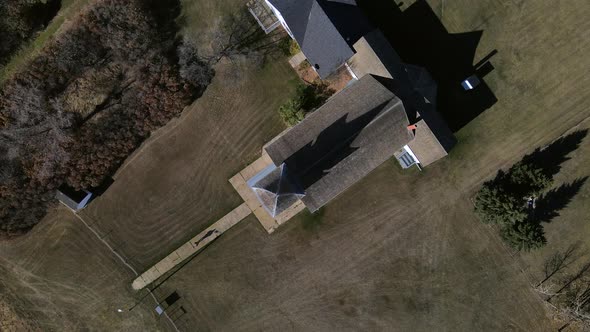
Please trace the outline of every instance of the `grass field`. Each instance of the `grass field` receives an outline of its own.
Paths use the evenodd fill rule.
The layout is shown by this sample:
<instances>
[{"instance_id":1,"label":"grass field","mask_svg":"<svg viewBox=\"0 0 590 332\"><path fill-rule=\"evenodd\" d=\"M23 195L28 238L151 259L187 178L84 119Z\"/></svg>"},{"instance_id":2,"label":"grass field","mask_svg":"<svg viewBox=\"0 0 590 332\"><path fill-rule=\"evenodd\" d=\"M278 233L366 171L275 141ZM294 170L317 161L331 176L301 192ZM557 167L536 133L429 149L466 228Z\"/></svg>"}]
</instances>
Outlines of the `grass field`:
<instances>
[{"instance_id":1,"label":"grass field","mask_svg":"<svg viewBox=\"0 0 590 332\"><path fill-rule=\"evenodd\" d=\"M287 63L276 63L262 69L239 68L229 64L218 66L216 77L203 96L178 121L174 121L155 134L117 173L115 182L108 192L83 211L82 216L92 221L95 225L132 264L141 270L146 269L170 252L240 204L240 199L227 180L260 155L262 145L284 128L275 110L293 88L294 74Z\"/></svg>"},{"instance_id":2,"label":"grass field","mask_svg":"<svg viewBox=\"0 0 590 332\"><path fill-rule=\"evenodd\" d=\"M589 6L584 0L555 3L547 2L446 0L429 2L450 32L483 30L477 58L497 48L499 52L492 60L495 69L485 78L499 101L456 134L460 142L450 156L422 171L403 171L391 160L327 206L317 218L303 213L269 236L252 215L231 229L156 290L160 297L177 290L187 314L176 322L181 330L324 330L475 331L479 330L540 331L552 329L545 307L529 285L547 255L578 239L586 243L590 237L587 221L590 192L586 185L555 221L546 226L548 246L541 251L512 258L494 231L475 219L470 200L480 183L521 158L523 154L552 141L590 115L588 81L584 68L590 67ZM239 203L239 198L226 179L257 157L263 143L284 129L274 109L292 92L294 73L285 62L276 62L260 70L244 65L221 64L207 93L179 118L154 134L121 168L112 187L81 214L138 270L145 269ZM20 240L0 244L4 279L2 289L24 318L40 313L39 326L47 328L134 329L164 328L146 311L148 300L128 317L116 316L110 309L120 302L130 303L134 299L129 290L132 275L63 208L51 214L32 233ZM200 36L215 16L238 7L239 1L202 1L186 1L185 11L190 33ZM559 184L587 175L590 138L585 140L556 178Z\"/></svg>"},{"instance_id":3,"label":"grass field","mask_svg":"<svg viewBox=\"0 0 590 332\"><path fill-rule=\"evenodd\" d=\"M279 62L257 69L246 64L221 64L216 68L217 74L202 99L185 111L182 116L157 132L131 157L116 176L116 181L106 194L95 201L82 215L108 242L140 272L218 218L239 204L239 197L227 180L259 154L261 145L285 128L274 110L292 93L296 77L286 62ZM127 310L143 293L132 294L130 284L134 277L69 211L62 208L46 217L32 233L15 241L0 243L0 264L2 271L0 314L6 301L11 312L16 312L22 323L45 330L114 330L147 331L167 328L166 319L156 320L152 308L153 301L148 297L132 313L117 314L114 310L119 307ZM146 201L153 208L145 210Z\"/></svg>"},{"instance_id":4,"label":"grass field","mask_svg":"<svg viewBox=\"0 0 590 332\"><path fill-rule=\"evenodd\" d=\"M28 234L14 241L0 242L0 302L7 303L18 316L20 321L34 330L53 331L109 330L142 331L154 331L159 329L155 314L151 309L152 303L147 301L130 312L126 311L138 300L138 294L133 293L128 286L135 276L117 260L73 214L65 207L61 206L49 214L41 224ZM117 308L122 308L126 312L118 313Z\"/></svg>"},{"instance_id":5,"label":"grass field","mask_svg":"<svg viewBox=\"0 0 590 332\"><path fill-rule=\"evenodd\" d=\"M484 30L476 59L497 48L499 52L492 60L495 68L486 78L499 101L456 134L460 143L450 156L420 173L402 173L397 166L386 164L326 207L316 227L309 227L310 218L302 216L268 237L252 218L238 225L165 283L159 291L165 293L175 289L183 294L187 326L197 325L206 330L260 329L331 330L388 329L421 331L434 330L500 330L537 331L552 329L544 306L530 286L529 274L520 273L523 260L538 269L543 253L523 254L521 260L512 259L494 231L483 225L473 215L470 199L481 182L494 175L498 168L507 167L535 148L547 144L590 115L587 101L590 91L584 87L589 80L583 69L589 65L586 55L590 49L586 36L590 29L586 20L590 7L584 0L557 4L544 2L447 1L430 3L450 32ZM587 191L582 191L562 213L563 219L571 213L579 229L571 230L570 224L557 220L547 227L549 248L571 240L558 240L560 228L569 228L570 237L588 238L584 218L589 203ZM574 177L589 172L582 157L580 161L570 160L578 166Z\"/></svg>"},{"instance_id":6,"label":"grass field","mask_svg":"<svg viewBox=\"0 0 590 332\"><path fill-rule=\"evenodd\" d=\"M564 253L570 246L577 246L574 255L575 259L570 266L554 276L545 286L555 284L554 291L562 285L559 280L567 274L574 275L583 264L590 263L590 184L587 180L590 175L590 137L586 136L578 148L568 156L568 160L561 164L561 170L555 178L554 188L564 185L570 185L576 181L584 181L581 188L565 208L559 211L559 215L550 222L544 224L544 228L548 242L546 246L536 252L518 255L519 260L532 286L544 279L543 268L545 262L558 252ZM583 122L576 130L590 130L590 119Z\"/></svg>"}]
</instances>

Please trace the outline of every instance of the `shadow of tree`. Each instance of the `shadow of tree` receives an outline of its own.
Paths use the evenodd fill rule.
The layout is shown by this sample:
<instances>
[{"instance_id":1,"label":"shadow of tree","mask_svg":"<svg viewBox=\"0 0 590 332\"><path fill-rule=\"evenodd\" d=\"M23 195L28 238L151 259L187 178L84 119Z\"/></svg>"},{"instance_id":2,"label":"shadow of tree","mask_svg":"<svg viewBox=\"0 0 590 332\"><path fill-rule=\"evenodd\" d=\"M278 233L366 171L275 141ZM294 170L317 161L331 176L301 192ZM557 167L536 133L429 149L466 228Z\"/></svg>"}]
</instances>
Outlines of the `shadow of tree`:
<instances>
[{"instance_id":1,"label":"shadow of tree","mask_svg":"<svg viewBox=\"0 0 590 332\"><path fill-rule=\"evenodd\" d=\"M495 178L485 182L475 198L475 209L485 222L500 224L502 237L512 247L519 250L529 250L538 248L544 245L546 241L541 223L549 223L556 217L560 215L560 211L568 206L581 189L589 176L582 177L553 189L548 189L553 181L553 177L560 171L563 163L570 159L569 154L578 148L589 130L579 130L565 136L561 137L545 147L535 149L532 153L525 156L506 171L499 170Z\"/></svg>"},{"instance_id":2,"label":"shadow of tree","mask_svg":"<svg viewBox=\"0 0 590 332\"><path fill-rule=\"evenodd\" d=\"M531 153L523 157L522 162L525 163L534 165L536 167L541 168L546 175L551 178L560 171L562 163L570 159L568 155L572 152L577 149L589 131L585 129L583 130L576 131L566 136L560 138L545 147L536 149Z\"/></svg>"},{"instance_id":3,"label":"shadow of tree","mask_svg":"<svg viewBox=\"0 0 590 332\"><path fill-rule=\"evenodd\" d=\"M398 53L405 62L426 68L438 85L437 108L442 115L453 132L457 131L497 102L497 98L482 78L493 69L493 65L487 61L498 51L494 50L474 66L474 57L483 31L474 31L462 33L449 33L428 3L424 0L418 0L402 11L398 5L392 0L357 0L358 4L368 17L372 24L381 30ZM478 74L481 81L480 85L469 91L464 91L460 84L464 79L473 74Z\"/></svg>"},{"instance_id":4,"label":"shadow of tree","mask_svg":"<svg viewBox=\"0 0 590 332\"><path fill-rule=\"evenodd\" d=\"M588 178L588 176L581 178L579 178L570 183L563 184L557 188L551 189L540 197L537 202L534 214L535 221L539 222L551 222L553 218L559 216L559 211L563 209L571 202L573 198L580 190Z\"/></svg>"},{"instance_id":5,"label":"shadow of tree","mask_svg":"<svg viewBox=\"0 0 590 332\"><path fill-rule=\"evenodd\" d=\"M542 284L574 263L581 257L586 254L586 250L580 251L581 244L579 241L569 245L564 251L557 251L552 254L545 259L543 266L543 279L539 281L535 287L539 288Z\"/></svg>"},{"instance_id":6,"label":"shadow of tree","mask_svg":"<svg viewBox=\"0 0 590 332\"><path fill-rule=\"evenodd\" d=\"M210 33L208 37L211 41L212 49L212 54L206 57L210 63L214 64L218 62L223 58L229 59L233 63L239 60L248 59L253 63L261 67L269 61L285 57L280 45L287 36L286 32L282 29L276 29L267 34L261 29L256 20L244 6L230 14L224 16L218 25Z\"/></svg>"},{"instance_id":7,"label":"shadow of tree","mask_svg":"<svg viewBox=\"0 0 590 332\"><path fill-rule=\"evenodd\" d=\"M535 149L532 153L526 155L522 158L521 162L532 166L541 170L548 178L552 179L561 169L563 163L570 159L569 154L577 149L589 131L585 129L576 131L560 138L545 147ZM589 177L586 176L547 191L538 198L534 211L531 215L532 221L538 223L544 222L548 223L552 221L555 217L559 216L559 211L565 208L579 191Z\"/></svg>"}]
</instances>

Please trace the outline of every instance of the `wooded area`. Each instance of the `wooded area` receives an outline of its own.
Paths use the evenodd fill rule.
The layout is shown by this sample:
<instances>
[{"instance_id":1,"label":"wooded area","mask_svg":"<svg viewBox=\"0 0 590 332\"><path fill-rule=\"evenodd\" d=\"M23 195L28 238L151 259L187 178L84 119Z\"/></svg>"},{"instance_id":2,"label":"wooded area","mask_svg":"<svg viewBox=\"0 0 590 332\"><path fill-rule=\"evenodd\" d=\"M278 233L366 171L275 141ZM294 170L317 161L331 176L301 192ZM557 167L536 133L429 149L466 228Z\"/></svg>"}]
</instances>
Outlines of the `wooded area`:
<instances>
[{"instance_id":1,"label":"wooded area","mask_svg":"<svg viewBox=\"0 0 590 332\"><path fill-rule=\"evenodd\" d=\"M61 6L61 0L2 0L0 4L0 66L4 65L19 48L37 32L47 25L52 18L56 15Z\"/></svg>"},{"instance_id":2,"label":"wooded area","mask_svg":"<svg viewBox=\"0 0 590 332\"><path fill-rule=\"evenodd\" d=\"M96 2L79 16L68 30L58 36L21 72L5 82L0 93L0 236L13 236L27 231L43 217L55 194L55 189L64 183L78 189L90 189L101 184L153 130L165 124L203 92L213 76L213 71L208 64L200 59L194 46L178 40L175 20L179 13L179 5L176 1L134 0L128 1L102 0Z\"/></svg>"}]
</instances>

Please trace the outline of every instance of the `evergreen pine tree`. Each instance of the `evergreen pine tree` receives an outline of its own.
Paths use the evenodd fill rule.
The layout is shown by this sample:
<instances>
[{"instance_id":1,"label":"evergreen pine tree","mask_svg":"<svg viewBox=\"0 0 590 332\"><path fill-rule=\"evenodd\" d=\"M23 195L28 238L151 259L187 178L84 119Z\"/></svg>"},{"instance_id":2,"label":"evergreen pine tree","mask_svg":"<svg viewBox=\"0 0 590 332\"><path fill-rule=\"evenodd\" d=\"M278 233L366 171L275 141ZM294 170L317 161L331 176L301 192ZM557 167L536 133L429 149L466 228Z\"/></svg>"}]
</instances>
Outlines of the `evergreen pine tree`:
<instances>
[{"instance_id":1,"label":"evergreen pine tree","mask_svg":"<svg viewBox=\"0 0 590 332\"><path fill-rule=\"evenodd\" d=\"M544 235L543 227L538 223L533 222L529 219L519 222L512 225L509 224L504 226L501 231L501 235L504 241L514 249L528 251L542 247L546 243L546 239Z\"/></svg>"}]
</instances>

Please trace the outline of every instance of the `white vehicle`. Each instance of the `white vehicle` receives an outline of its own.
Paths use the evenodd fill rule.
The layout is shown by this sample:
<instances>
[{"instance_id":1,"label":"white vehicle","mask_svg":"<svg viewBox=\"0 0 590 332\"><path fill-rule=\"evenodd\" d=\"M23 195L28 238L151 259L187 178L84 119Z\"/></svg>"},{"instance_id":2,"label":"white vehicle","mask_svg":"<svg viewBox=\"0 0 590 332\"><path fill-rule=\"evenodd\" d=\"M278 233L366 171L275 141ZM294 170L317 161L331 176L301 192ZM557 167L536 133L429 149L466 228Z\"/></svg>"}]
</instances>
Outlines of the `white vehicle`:
<instances>
[{"instance_id":1,"label":"white vehicle","mask_svg":"<svg viewBox=\"0 0 590 332\"><path fill-rule=\"evenodd\" d=\"M470 76L463 81L462 80L461 84L465 91L471 90L478 86L481 82L479 78L475 75L471 75L473 76Z\"/></svg>"}]
</instances>

